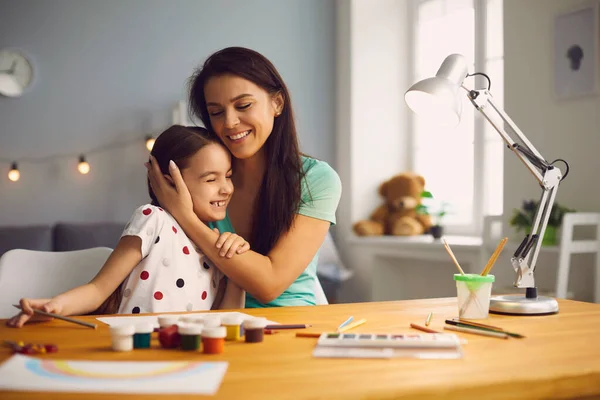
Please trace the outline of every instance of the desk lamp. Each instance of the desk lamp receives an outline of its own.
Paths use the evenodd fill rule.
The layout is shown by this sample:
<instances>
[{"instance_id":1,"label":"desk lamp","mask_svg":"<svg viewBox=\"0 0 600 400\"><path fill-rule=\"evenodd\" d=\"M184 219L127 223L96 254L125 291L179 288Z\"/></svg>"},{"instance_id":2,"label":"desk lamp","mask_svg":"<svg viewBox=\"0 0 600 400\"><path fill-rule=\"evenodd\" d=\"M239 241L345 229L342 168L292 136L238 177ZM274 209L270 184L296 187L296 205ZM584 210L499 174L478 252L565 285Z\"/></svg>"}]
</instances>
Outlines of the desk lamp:
<instances>
[{"instance_id":1,"label":"desk lamp","mask_svg":"<svg viewBox=\"0 0 600 400\"><path fill-rule=\"evenodd\" d=\"M427 116L441 125L452 126L458 125L462 108L460 88L464 89L473 106L481 113L500 135L507 146L521 161L538 182L542 189L542 194L535 216L531 232L523 240L510 260L516 274L514 286L518 288L526 288L525 295L509 295L492 297L490 301L490 312L506 314L529 315L552 314L558 312L558 303L554 298L538 296L534 278L534 272L543 237L556 195L559 183L568 173L569 167L565 160L559 159L550 163L545 160L511 119L495 102L489 90L491 85L489 77L482 73L468 74L466 58L459 54L452 54L444 60L435 77L425 79L414 84L405 94L406 104L417 114ZM468 89L463 84L464 79L476 75L483 75L488 82L488 89ZM561 170L552 164L562 161L566 166L566 172L563 177ZM503 122L499 123L491 116L495 112ZM505 127L516 137L517 141L513 139Z\"/></svg>"}]
</instances>

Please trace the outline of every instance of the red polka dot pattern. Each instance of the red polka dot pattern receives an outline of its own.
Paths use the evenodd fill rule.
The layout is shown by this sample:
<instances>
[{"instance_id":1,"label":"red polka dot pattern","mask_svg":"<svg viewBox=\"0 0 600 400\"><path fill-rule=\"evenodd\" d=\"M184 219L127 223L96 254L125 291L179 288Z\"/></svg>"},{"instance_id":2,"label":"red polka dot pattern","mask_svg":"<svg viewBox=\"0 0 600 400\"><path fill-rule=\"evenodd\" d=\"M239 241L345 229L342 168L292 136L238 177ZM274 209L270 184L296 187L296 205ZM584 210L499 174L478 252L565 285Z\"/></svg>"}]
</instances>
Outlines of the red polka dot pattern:
<instances>
[{"instance_id":1,"label":"red polka dot pattern","mask_svg":"<svg viewBox=\"0 0 600 400\"><path fill-rule=\"evenodd\" d=\"M147 280L149 277L149 272L144 270L144 271L141 272L140 277L143 280Z\"/></svg>"},{"instance_id":2,"label":"red polka dot pattern","mask_svg":"<svg viewBox=\"0 0 600 400\"><path fill-rule=\"evenodd\" d=\"M184 254L189 255L190 253L189 248L186 246L184 246L182 250Z\"/></svg>"},{"instance_id":3,"label":"red polka dot pattern","mask_svg":"<svg viewBox=\"0 0 600 400\"><path fill-rule=\"evenodd\" d=\"M158 207L158 208L160 211L164 211L162 208Z\"/></svg>"},{"instance_id":4,"label":"red polka dot pattern","mask_svg":"<svg viewBox=\"0 0 600 400\"><path fill-rule=\"evenodd\" d=\"M175 226L172 226L172 229L174 233L177 233L177 230Z\"/></svg>"},{"instance_id":5,"label":"red polka dot pattern","mask_svg":"<svg viewBox=\"0 0 600 400\"><path fill-rule=\"evenodd\" d=\"M146 215L146 216L151 214L152 210L149 208L145 209L141 212L145 215Z\"/></svg>"},{"instance_id":6,"label":"red polka dot pattern","mask_svg":"<svg viewBox=\"0 0 600 400\"><path fill-rule=\"evenodd\" d=\"M203 301L204 300L207 298L207 292L205 291L204 290L201 297Z\"/></svg>"},{"instance_id":7,"label":"red polka dot pattern","mask_svg":"<svg viewBox=\"0 0 600 400\"><path fill-rule=\"evenodd\" d=\"M163 296L162 292L158 291L154 293L154 297L156 300L160 300L164 297Z\"/></svg>"}]
</instances>

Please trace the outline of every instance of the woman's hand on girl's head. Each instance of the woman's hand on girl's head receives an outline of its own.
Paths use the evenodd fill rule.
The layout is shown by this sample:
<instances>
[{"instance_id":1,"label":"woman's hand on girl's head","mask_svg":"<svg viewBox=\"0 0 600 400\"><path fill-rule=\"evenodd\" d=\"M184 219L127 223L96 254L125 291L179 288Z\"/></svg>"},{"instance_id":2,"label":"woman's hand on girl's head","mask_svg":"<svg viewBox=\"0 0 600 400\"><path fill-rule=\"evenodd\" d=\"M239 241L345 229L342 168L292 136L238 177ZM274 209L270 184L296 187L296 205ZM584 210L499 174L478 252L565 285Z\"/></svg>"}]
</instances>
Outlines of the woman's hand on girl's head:
<instances>
[{"instance_id":1,"label":"woman's hand on girl's head","mask_svg":"<svg viewBox=\"0 0 600 400\"><path fill-rule=\"evenodd\" d=\"M12 327L21 328L27 321L48 321L53 319L51 317L41 316L34 313L34 309L61 315L63 307L57 302L51 299L30 299L24 298L20 300L21 312L11 318L6 322L7 326Z\"/></svg>"},{"instance_id":2,"label":"woman's hand on girl's head","mask_svg":"<svg viewBox=\"0 0 600 400\"><path fill-rule=\"evenodd\" d=\"M250 250L250 245L245 239L238 235L234 233L229 232L225 232L220 235L215 245L216 247L220 249L219 255L222 257L231 258L236 254L241 254L246 252ZM214 228L215 233L219 233L218 229Z\"/></svg>"},{"instance_id":3,"label":"woman's hand on girl's head","mask_svg":"<svg viewBox=\"0 0 600 400\"><path fill-rule=\"evenodd\" d=\"M193 213L193 204L191 196L187 187L182 177L179 169L175 163L171 161L169 166L170 176L162 174L158 163L154 157L150 155L150 163L146 165L148 172L148 177L153 191L161 206L164 208L177 219L183 215Z\"/></svg>"}]
</instances>

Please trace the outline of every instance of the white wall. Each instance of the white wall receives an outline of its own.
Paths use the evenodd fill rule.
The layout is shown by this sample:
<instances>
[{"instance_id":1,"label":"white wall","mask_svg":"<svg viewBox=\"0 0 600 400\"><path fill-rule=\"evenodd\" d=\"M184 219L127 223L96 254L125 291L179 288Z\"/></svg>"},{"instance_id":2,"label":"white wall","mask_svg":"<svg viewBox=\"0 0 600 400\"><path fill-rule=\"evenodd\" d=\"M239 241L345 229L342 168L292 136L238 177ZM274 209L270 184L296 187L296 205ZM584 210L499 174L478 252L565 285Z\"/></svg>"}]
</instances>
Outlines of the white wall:
<instances>
[{"instance_id":1,"label":"white wall","mask_svg":"<svg viewBox=\"0 0 600 400\"><path fill-rule=\"evenodd\" d=\"M290 89L296 113L301 150L335 165L334 103L335 77L335 17L333 0L100 0L0 0L0 48L15 47L26 51L34 60L38 77L31 91L17 99L0 98L0 225L26 225L58 222L126 221L135 207L147 200L144 162L148 156L143 141L144 135L161 133L171 122L171 106L185 98L185 82L196 66L215 50L229 46L246 46L261 52L275 64ZM122 148L89 155L91 173L85 177L76 172L77 154L97 147L136 139L140 141ZM12 159L20 160L21 180L14 184L6 178ZM72 156L49 161L29 162L34 159L64 154Z\"/></svg>"},{"instance_id":2,"label":"white wall","mask_svg":"<svg viewBox=\"0 0 600 400\"><path fill-rule=\"evenodd\" d=\"M560 186L557 195L557 202L580 211L600 211L600 180L597 175L600 170L600 95L591 97L572 100L557 100L554 94L553 71L553 25L555 14L584 3L578 0L504 0L505 110L546 159L550 161L561 157L569 162L571 169L569 176ZM512 153L505 152L504 210L507 215L520 206L523 199L539 198L540 192L534 179ZM593 273L589 260L576 258L571 273L570 288L578 299L591 300ZM556 274L555 261L551 259L546 262L538 262L536 276L541 283L545 280L547 285L553 285Z\"/></svg>"},{"instance_id":3,"label":"white wall","mask_svg":"<svg viewBox=\"0 0 600 400\"><path fill-rule=\"evenodd\" d=\"M505 110L546 159L550 161L562 157L570 163L571 171L566 180L561 183L557 196L557 202L581 211L600 211L600 181L596 175L600 168L600 96L568 100L557 100L554 94L553 71L553 24L555 13L582 4L580 0L504 0L505 76ZM523 199L539 197L540 192L532 176L525 171L522 165L512 153L505 152L505 178L504 209L508 212L521 205Z\"/></svg>"},{"instance_id":4,"label":"white wall","mask_svg":"<svg viewBox=\"0 0 600 400\"><path fill-rule=\"evenodd\" d=\"M343 193L338 213L338 222L336 239L344 260L349 267L357 271L356 264L361 262L361 253L347 241L352 235L352 223L360 219L367 218L372 210L381 202L377 190L380 183L399 171L405 170L408 166L405 151L407 110L403 100L404 93L409 85L407 56L409 40L406 34L406 20L408 16L408 2L392 0L338 0L337 4L337 117L337 166L343 185ZM361 288L346 288L350 293ZM357 276L353 282L361 282L361 277Z\"/></svg>"}]
</instances>

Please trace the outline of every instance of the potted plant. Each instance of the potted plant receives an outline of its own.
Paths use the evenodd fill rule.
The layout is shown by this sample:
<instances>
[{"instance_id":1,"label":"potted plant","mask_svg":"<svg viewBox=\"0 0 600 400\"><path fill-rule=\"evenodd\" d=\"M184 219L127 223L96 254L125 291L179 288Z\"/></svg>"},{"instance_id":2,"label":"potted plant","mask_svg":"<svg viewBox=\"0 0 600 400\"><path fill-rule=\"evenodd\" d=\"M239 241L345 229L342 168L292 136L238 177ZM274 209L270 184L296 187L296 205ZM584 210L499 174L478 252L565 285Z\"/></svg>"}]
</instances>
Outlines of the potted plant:
<instances>
[{"instance_id":1,"label":"potted plant","mask_svg":"<svg viewBox=\"0 0 600 400\"><path fill-rule=\"evenodd\" d=\"M512 217L509 221L509 225L516 228L517 232L525 231L526 234L530 234L536 211L538 207L539 201L533 200L528 201L524 201L521 209L514 209ZM561 225L564 214L568 212L575 212L575 210L562 206L555 202L550 214L545 232L542 241L542 245L547 246L557 245L557 232Z\"/></svg>"},{"instance_id":2,"label":"potted plant","mask_svg":"<svg viewBox=\"0 0 600 400\"><path fill-rule=\"evenodd\" d=\"M443 218L447 213L448 203L436 201L430 191L423 191L421 194L421 203L416 208L416 212L421 215L426 215L431 217L432 221L432 225L429 232L435 239L441 238L443 234L443 227L442 222Z\"/></svg>"}]
</instances>

